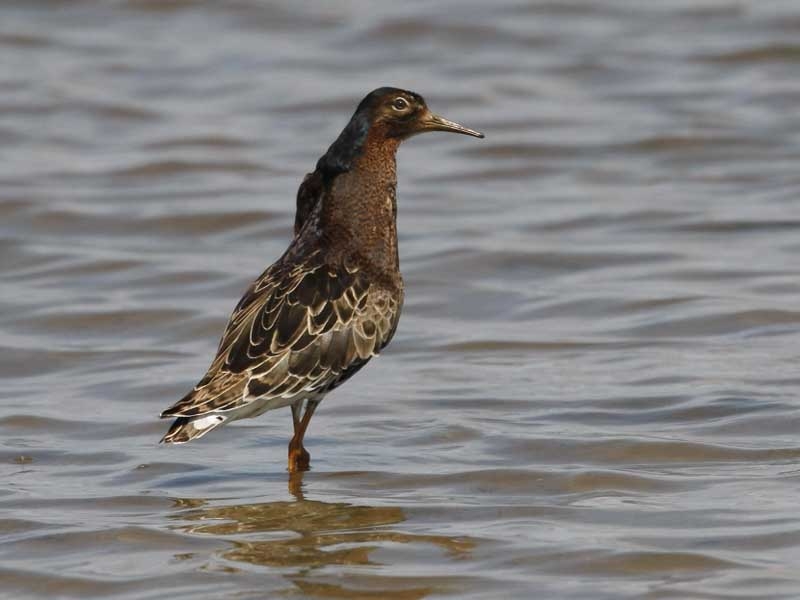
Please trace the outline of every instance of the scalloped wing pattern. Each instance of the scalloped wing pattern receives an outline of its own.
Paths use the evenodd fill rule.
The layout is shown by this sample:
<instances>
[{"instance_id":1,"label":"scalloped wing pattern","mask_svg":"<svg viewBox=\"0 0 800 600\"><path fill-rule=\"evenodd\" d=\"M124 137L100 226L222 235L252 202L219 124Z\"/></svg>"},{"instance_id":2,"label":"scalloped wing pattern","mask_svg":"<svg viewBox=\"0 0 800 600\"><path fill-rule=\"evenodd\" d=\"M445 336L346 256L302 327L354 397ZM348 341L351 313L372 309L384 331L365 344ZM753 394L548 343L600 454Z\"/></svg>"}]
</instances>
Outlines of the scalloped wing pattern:
<instances>
[{"instance_id":1,"label":"scalloped wing pattern","mask_svg":"<svg viewBox=\"0 0 800 600\"><path fill-rule=\"evenodd\" d=\"M301 265L287 266L279 262L266 271L250 288L238 305L221 340L217 356L205 376L190 393L162 413L162 417L191 417L213 412L238 409L256 400L299 397L310 394L323 394L348 378L381 350L393 336L400 314L402 297L372 284L363 272L353 268L325 264L315 255Z\"/></svg>"}]
</instances>

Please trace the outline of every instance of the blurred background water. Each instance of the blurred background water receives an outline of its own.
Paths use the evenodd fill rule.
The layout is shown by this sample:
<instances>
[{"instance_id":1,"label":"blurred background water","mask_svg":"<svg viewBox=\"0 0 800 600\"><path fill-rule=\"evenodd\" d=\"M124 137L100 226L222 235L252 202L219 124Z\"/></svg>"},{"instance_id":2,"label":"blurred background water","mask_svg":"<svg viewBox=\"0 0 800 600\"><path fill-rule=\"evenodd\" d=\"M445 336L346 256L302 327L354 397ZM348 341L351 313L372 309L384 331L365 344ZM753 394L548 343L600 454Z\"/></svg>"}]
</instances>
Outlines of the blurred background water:
<instances>
[{"instance_id":1,"label":"blurred background water","mask_svg":"<svg viewBox=\"0 0 800 600\"><path fill-rule=\"evenodd\" d=\"M800 402L797 397L800 332L800 4L795 1L669 0L637 3L622 0L338 2L142 0L11 0L0 10L0 598L569 598L797 598L800 581ZM488 134L484 141L432 134L407 142L399 153L399 229L408 300L393 346L321 405L307 439L314 469L296 480L285 473L288 409L216 431L199 443L175 448L156 445L166 426L156 415L195 384L209 363L227 317L247 284L282 252L290 236L296 187L341 129L363 95L383 84L423 93L433 110Z\"/></svg>"}]
</instances>

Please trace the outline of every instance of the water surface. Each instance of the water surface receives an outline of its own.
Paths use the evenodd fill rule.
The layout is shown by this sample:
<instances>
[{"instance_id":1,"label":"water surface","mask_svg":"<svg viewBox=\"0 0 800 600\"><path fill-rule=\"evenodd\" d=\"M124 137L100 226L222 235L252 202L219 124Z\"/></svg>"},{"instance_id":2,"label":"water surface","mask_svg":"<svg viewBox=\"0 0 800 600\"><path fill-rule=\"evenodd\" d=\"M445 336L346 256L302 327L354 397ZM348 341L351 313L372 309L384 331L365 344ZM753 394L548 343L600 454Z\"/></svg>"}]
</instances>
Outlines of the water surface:
<instances>
[{"instance_id":1,"label":"water surface","mask_svg":"<svg viewBox=\"0 0 800 600\"><path fill-rule=\"evenodd\" d=\"M3 2L0 20L0 598L567 598L796 598L800 580L800 402L797 397L800 332L800 8L796 2L662 1L328 3L95 0ZM314 470L293 479L284 470L291 415L284 410L219 430L196 444L173 448L156 445L167 424L155 418L203 375L231 309L250 280L281 253L290 237L296 188L369 89L388 84L420 91L435 111L486 133L486 140L440 135L416 137L399 152L399 223L407 305L395 340L385 354L324 401L307 437Z\"/></svg>"}]
</instances>

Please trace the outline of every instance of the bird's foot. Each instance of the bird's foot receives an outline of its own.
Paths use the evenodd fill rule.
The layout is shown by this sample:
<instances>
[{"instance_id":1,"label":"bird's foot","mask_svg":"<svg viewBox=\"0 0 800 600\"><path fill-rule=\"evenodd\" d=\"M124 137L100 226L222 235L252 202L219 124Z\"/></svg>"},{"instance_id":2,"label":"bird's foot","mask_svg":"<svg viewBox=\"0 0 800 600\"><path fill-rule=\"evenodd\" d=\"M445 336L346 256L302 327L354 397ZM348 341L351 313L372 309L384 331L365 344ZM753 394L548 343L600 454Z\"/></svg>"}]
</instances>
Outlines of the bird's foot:
<instances>
[{"instance_id":1,"label":"bird's foot","mask_svg":"<svg viewBox=\"0 0 800 600\"><path fill-rule=\"evenodd\" d=\"M288 458L288 470L290 473L309 470L310 462L310 453L300 444L295 444L294 441L289 443Z\"/></svg>"}]
</instances>

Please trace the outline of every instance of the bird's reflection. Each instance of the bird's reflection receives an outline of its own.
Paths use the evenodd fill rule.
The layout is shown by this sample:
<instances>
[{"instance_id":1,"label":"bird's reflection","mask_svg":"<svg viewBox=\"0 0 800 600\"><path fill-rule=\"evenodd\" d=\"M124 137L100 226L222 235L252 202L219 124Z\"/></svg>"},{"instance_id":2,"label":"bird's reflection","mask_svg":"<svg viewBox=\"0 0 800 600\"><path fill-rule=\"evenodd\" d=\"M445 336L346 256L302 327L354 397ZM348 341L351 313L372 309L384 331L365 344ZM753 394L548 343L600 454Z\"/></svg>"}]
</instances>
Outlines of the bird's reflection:
<instances>
[{"instance_id":1,"label":"bird's reflection","mask_svg":"<svg viewBox=\"0 0 800 600\"><path fill-rule=\"evenodd\" d=\"M297 501L304 501L303 486L303 480L305 475L305 471L297 471L290 473L289 472L288 487L289 492L294 496Z\"/></svg>"},{"instance_id":2,"label":"bird's reflection","mask_svg":"<svg viewBox=\"0 0 800 600\"><path fill-rule=\"evenodd\" d=\"M189 533L225 538L233 546L221 553L224 559L254 565L291 569L287 574L295 587L307 593L314 589L316 594L327 595L325 589L331 584L305 578L323 567L338 565L362 566L366 565L381 566L369 557L377 549L388 544L420 544L437 546L451 558L467 557L475 543L467 538L420 534L397 531L393 526L404 522L406 518L402 508L390 506L377 507L307 499L304 495L303 472L290 474L287 487L295 500L245 504L215 505L201 499L179 499L176 504L182 510L174 517L187 523L180 528ZM401 598L422 598L435 591L436 585L426 586L415 580L399 586L396 590ZM340 581L331 592L335 595L346 592L348 597L363 597L354 590L342 589ZM394 598L392 591L383 589L383 598ZM394 578L394 586L401 583Z\"/></svg>"}]
</instances>

